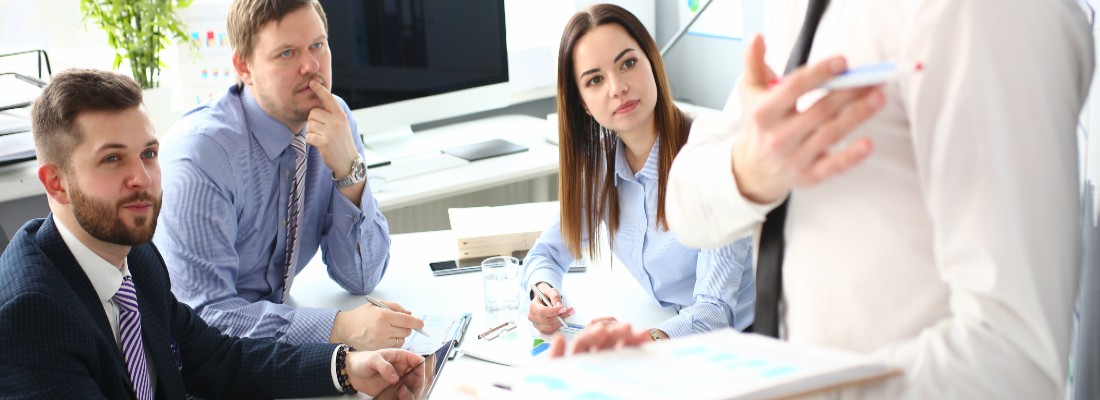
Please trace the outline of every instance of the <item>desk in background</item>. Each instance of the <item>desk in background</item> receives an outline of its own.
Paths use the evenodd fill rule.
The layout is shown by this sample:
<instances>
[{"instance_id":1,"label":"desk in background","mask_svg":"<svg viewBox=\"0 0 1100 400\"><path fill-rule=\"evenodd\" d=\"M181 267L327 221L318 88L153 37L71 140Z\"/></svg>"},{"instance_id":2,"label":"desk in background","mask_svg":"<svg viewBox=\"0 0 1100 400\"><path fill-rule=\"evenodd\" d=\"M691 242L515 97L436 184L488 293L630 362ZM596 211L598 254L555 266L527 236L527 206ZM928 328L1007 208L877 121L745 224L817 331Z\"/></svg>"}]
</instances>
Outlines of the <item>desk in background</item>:
<instances>
[{"instance_id":1,"label":"desk in background","mask_svg":"<svg viewBox=\"0 0 1100 400\"><path fill-rule=\"evenodd\" d=\"M376 298L398 302L415 314L472 313L473 317L463 342L476 340L477 333L488 328L490 323L484 310L480 272L438 277L432 276L428 262L454 258L457 240L450 230L393 235L389 266L380 284L372 294ZM674 315L672 310L663 308L642 289L617 260L594 262L585 273L569 273L563 282L567 305L576 307L578 313L569 320L578 323L596 317L610 315L641 328L649 327ZM295 279L290 292L290 304L299 307L332 307L349 310L365 303L361 296L351 295L330 279L318 253ZM454 390L461 384L486 381L486 377L508 376L514 369L460 355L445 366L433 394L437 398L454 398L463 396ZM525 315L529 302L524 295L517 323L529 324Z\"/></svg>"},{"instance_id":2,"label":"desk in background","mask_svg":"<svg viewBox=\"0 0 1100 400\"><path fill-rule=\"evenodd\" d=\"M367 145L373 150L396 162L402 159L427 154L437 154L443 149L500 138L524 146L527 151L475 161L466 164L394 181L389 181L372 189L382 211L387 211L419 204L435 200L526 180L537 180L532 186L531 201L548 201L549 176L558 173L558 147L546 142L545 138L554 128L546 120L524 115L504 115L450 125L420 132L384 142L372 142L366 137Z\"/></svg>"},{"instance_id":3,"label":"desk in background","mask_svg":"<svg viewBox=\"0 0 1100 400\"><path fill-rule=\"evenodd\" d=\"M385 183L375 195L381 209L385 211L528 179L545 179L557 172L558 153L557 147L545 142L544 137L551 128L545 120L527 116L509 115L468 122L429 130L371 147L379 149L388 156L397 155L420 154L454 146L500 138L528 147L529 151L477 161L456 167ZM37 176L38 162L32 160L0 168L0 203L45 194ZM544 190L540 198L547 197Z\"/></svg>"}]
</instances>

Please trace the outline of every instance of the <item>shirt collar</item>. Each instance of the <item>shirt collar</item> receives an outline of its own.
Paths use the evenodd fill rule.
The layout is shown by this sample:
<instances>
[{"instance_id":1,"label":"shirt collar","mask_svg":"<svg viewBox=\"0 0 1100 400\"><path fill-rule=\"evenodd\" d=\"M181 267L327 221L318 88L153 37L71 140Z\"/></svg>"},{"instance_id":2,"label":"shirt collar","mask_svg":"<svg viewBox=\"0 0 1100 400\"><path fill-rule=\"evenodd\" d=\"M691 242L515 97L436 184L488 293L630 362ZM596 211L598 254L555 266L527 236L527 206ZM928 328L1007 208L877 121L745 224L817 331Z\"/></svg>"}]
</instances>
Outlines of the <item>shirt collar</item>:
<instances>
[{"instance_id":1,"label":"shirt collar","mask_svg":"<svg viewBox=\"0 0 1100 400\"><path fill-rule=\"evenodd\" d=\"M280 156L290 145L296 133L291 131L286 125L270 116L258 103L247 86L243 86L239 91L245 118L246 125L255 139L264 150L266 155L273 160Z\"/></svg>"},{"instance_id":2,"label":"shirt collar","mask_svg":"<svg viewBox=\"0 0 1100 400\"><path fill-rule=\"evenodd\" d=\"M129 276L128 263L124 259L123 269L119 269L95 253L79 240L62 222L55 218L54 221L65 243L77 262L82 268L100 299L105 302L111 300L121 286L124 276Z\"/></svg>"},{"instance_id":3,"label":"shirt collar","mask_svg":"<svg viewBox=\"0 0 1100 400\"><path fill-rule=\"evenodd\" d=\"M643 178L654 183L657 179L657 168L660 139L659 134L652 146L646 161L642 169L637 174L633 174L625 153L625 145L621 139L617 139L616 150L615 185L618 186L619 179L634 182L640 181Z\"/></svg>"}]
</instances>

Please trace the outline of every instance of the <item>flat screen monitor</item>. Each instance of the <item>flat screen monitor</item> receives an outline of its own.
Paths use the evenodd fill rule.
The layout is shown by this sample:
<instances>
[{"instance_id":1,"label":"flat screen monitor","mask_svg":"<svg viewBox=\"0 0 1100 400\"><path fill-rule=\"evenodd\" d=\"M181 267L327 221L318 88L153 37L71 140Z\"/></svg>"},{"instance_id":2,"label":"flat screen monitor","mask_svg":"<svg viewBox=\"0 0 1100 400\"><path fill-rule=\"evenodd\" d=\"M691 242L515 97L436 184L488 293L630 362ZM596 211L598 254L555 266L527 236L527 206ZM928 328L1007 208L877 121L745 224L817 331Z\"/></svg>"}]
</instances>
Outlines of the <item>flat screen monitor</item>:
<instances>
[{"instance_id":1,"label":"flat screen monitor","mask_svg":"<svg viewBox=\"0 0 1100 400\"><path fill-rule=\"evenodd\" d=\"M411 125L509 106L508 65L505 25L504 0L321 0L329 23L329 44L332 54L333 91L348 103L365 139L369 142L371 136L394 131L410 131Z\"/></svg>"}]
</instances>

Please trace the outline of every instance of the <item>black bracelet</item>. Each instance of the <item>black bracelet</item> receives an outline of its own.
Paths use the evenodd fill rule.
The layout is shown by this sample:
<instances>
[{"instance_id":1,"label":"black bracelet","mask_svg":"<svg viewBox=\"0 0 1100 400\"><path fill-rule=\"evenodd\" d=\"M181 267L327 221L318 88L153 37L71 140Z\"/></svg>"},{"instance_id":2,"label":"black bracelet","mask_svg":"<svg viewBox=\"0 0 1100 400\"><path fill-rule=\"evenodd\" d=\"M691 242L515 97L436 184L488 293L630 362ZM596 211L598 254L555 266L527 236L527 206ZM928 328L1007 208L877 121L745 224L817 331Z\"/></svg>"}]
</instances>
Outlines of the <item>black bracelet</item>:
<instances>
[{"instance_id":1,"label":"black bracelet","mask_svg":"<svg viewBox=\"0 0 1100 400\"><path fill-rule=\"evenodd\" d=\"M337 379L341 389L344 394L353 394L357 392L351 384L347 373L346 362L347 353L356 351L352 346L341 344L336 355L336 363Z\"/></svg>"}]
</instances>

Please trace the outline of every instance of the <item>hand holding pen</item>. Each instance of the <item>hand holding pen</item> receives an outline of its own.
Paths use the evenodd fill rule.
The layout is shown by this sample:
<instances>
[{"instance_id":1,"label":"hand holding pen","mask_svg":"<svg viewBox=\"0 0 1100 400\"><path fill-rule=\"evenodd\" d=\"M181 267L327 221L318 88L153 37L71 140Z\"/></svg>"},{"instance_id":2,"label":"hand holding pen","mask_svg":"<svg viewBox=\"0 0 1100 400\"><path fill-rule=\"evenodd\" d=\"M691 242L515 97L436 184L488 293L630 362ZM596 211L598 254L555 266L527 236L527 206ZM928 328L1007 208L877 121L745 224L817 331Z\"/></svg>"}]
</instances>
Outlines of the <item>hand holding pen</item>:
<instances>
[{"instance_id":1,"label":"hand holding pen","mask_svg":"<svg viewBox=\"0 0 1100 400\"><path fill-rule=\"evenodd\" d=\"M424 322L396 303L391 302L385 303L375 300L386 307L377 306L373 304L365 304L350 310L337 311L329 339L330 343L343 343L348 344L360 350L375 350L389 348L400 348L413 331L423 328Z\"/></svg>"},{"instance_id":2,"label":"hand holding pen","mask_svg":"<svg viewBox=\"0 0 1100 400\"><path fill-rule=\"evenodd\" d=\"M565 307L562 303L562 297L558 291L545 282L540 282L532 288L532 296L533 296L529 310L528 318L539 332L545 334L551 334L567 324L564 318L574 315L575 311L572 307Z\"/></svg>"},{"instance_id":3,"label":"hand holding pen","mask_svg":"<svg viewBox=\"0 0 1100 400\"><path fill-rule=\"evenodd\" d=\"M388 311L394 311L393 309L380 301L368 295L365 295L364 298L371 304L378 307ZM430 335L421 329L413 327L412 329L426 337L430 337Z\"/></svg>"}]
</instances>

